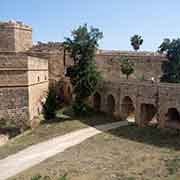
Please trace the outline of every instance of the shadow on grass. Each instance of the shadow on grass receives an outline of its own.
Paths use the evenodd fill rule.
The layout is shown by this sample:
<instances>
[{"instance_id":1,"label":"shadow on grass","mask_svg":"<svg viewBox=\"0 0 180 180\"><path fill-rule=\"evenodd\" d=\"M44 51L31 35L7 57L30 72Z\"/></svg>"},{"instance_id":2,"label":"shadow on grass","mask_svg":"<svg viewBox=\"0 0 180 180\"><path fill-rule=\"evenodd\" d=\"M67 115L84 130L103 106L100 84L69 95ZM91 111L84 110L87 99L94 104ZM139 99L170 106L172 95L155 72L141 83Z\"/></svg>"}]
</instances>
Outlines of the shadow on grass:
<instances>
[{"instance_id":1,"label":"shadow on grass","mask_svg":"<svg viewBox=\"0 0 180 180\"><path fill-rule=\"evenodd\" d=\"M132 123L127 126L118 128L107 132L115 136L125 138L134 141L151 145L156 146L162 148L168 148L174 150L180 150L180 133L174 130L168 130L160 129L155 127L147 126L149 127L140 128L134 124ZM74 116L74 115L71 108L64 108L63 110L57 111L57 118L47 122L50 123L54 123L68 121L74 120L78 120L83 123L89 126L96 127L97 129L102 130L101 128L97 127L99 125L116 122L118 121L106 114L102 113L95 113L95 112L90 115L81 117L79 116Z\"/></svg>"},{"instance_id":2,"label":"shadow on grass","mask_svg":"<svg viewBox=\"0 0 180 180\"><path fill-rule=\"evenodd\" d=\"M176 132L173 130L167 130L161 129L154 127L148 127L140 128L135 125L131 124L131 125L124 127L118 128L114 130L110 130L109 133L119 137L126 138L126 139L138 142L143 143L150 145L156 146L162 148L167 148L173 150L180 150L180 133Z\"/></svg>"},{"instance_id":3,"label":"shadow on grass","mask_svg":"<svg viewBox=\"0 0 180 180\"><path fill-rule=\"evenodd\" d=\"M110 116L105 115L107 114L101 113L97 113L93 112L87 116L75 116L71 108L65 108L58 110L56 113L56 118L46 121L44 121L42 122L48 124L69 121L77 120L89 126L95 126L109 123L116 122L118 122Z\"/></svg>"}]
</instances>

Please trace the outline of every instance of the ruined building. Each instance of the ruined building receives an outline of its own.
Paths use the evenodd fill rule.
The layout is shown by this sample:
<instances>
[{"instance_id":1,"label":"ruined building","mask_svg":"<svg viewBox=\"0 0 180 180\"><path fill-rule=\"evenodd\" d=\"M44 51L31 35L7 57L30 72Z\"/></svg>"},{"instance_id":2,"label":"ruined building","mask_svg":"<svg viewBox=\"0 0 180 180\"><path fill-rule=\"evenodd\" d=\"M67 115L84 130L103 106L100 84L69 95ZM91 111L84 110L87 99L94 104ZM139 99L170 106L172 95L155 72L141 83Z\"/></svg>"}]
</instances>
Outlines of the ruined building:
<instances>
[{"instance_id":1,"label":"ruined building","mask_svg":"<svg viewBox=\"0 0 180 180\"><path fill-rule=\"evenodd\" d=\"M70 84L69 79L65 77L66 68L73 63L68 55L63 48L61 43L39 43L36 45L32 45L32 31L31 27L27 26L20 22L10 22L6 23L0 23L0 100L0 119L11 119L20 124L33 125L41 112L42 108L42 103L48 89L48 84L56 89L57 95L61 95L68 104L72 99L72 88ZM119 119L124 119L133 114L136 122L139 126L144 126L154 121L161 127L180 128L180 93L179 95L180 86L176 84L161 84L159 80L162 74L161 68L162 62L166 61L165 57L156 53L142 52L138 53L134 52L105 51L99 50L96 55L96 64L103 77L103 81L99 83L96 94L90 98L92 106L97 110L110 114ZM124 57L126 57L135 64L135 72L131 75L129 80L127 81L121 71L120 65Z\"/></svg>"}]
</instances>

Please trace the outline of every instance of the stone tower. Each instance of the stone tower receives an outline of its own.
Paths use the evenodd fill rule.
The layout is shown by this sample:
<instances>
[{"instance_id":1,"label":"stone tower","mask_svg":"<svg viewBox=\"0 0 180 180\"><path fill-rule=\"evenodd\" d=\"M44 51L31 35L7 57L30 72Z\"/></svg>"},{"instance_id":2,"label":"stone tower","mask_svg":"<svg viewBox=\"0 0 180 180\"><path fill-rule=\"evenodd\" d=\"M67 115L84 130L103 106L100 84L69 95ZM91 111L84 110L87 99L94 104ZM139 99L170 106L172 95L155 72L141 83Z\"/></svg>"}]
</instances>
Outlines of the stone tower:
<instances>
[{"instance_id":1,"label":"stone tower","mask_svg":"<svg viewBox=\"0 0 180 180\"><path fill-rule=\"evenodd\" d=\"M42 103L45 98L46 94L48 90L48 59L46 59L37 57L32 53L27 52L32 46L32 27L27 26L20 22L14 22L10 21L6 22L0 23L0 120L10 121L14 121L16 125L22 129L24 129L28 126L34 126L35 122L40 114L42 110Z\"/></svg>"},{"instance_id":2,"label":"stone tower","mask_svg":"<svg viewBox=\"0 0 180 180\"><path fill-rule=\"evenodd\" d=\"M0 52L23 52L31 48L32 46L32 29L31 27L26 25L21 22L11 21L7 22L0 22Z\"/></svg>"}]
</instances>

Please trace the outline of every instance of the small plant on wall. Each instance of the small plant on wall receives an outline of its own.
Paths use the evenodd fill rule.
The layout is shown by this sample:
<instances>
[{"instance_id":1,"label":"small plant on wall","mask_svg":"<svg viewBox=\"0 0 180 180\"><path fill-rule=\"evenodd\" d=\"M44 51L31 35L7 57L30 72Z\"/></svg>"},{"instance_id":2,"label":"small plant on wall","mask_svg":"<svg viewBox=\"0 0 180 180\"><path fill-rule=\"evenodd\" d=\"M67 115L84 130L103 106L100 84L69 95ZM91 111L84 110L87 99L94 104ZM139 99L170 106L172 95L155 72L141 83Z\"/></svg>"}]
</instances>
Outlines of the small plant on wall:
<instances>
[{"instance_id":1,"label":"small plant on wall","mask_svg":"<svg viewBox=\"0 0 180 180\"><path fill-rule=\"evenodd\" d=\"M126 75L127 80L128 80L130 75L134 73L134 63L132 62L127 58L124 58L120 61L122 62L121 65L121 72Z\"/></svg>"}]
</instances>

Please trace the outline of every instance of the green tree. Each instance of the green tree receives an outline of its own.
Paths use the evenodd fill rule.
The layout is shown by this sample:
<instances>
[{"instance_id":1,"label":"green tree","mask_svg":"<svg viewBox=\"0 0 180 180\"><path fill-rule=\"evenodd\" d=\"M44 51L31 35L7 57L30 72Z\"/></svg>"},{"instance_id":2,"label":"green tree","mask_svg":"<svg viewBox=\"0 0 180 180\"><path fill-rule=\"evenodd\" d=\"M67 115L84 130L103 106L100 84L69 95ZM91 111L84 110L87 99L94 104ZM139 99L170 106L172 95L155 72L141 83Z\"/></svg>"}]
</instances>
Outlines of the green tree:
<instances>
[{"instance_id":1,"label":"green tree","mask_svg":"<svg viewBox=\"0 0 180 180\"><path fill-rule=\"evenodd\" d=\"M129 61L129 59L128 58L124 58L122 59L121 68L121 72L126 75L127 81L129 77L133 72L134 74L134 63Z\"/></svg>"},{"instance_id":2,"label":"green tree","mask_svg":"<svg viewBox=\"0 0 180 180\"><path fill-rule=\"evenodd\" d=\"M163 74L161 78L161 82L178 83L180 83L180 39L173 39L172 41L168 39L164 39L164 40L160 46L159 48L159 52L165 54L167 58L167 61L164 61L162 65L162 68Z\"/></svg>"},{"instance_id":3,"label":"green tree","mask_svg":"<svg viewBox=\"0 0 180 180\"><path fill-rule=\"evenodd\" d=\"M133 35L135 36L131 37L131 44L135 51L138 51L139 50L141 45L142 45L144 40L143 41L142 36L137 35Z\"/></svg>"},{"instance_id":4,"label":"green tree","mask_svg":"<svg viewBox=\"0 0 180 180\"><path fill-rule=\"evenodd\" d=\"M56 107L57 107L56 98L56 93L55 93L54 89L50 88L47 95L45 103L43 105L43 114L45 119L48 120L49 120L55 117Z\"/></svg>"},{"instance_id":5,"label":"green tree","mask_svg":"<svg viewBox=\"0 0 180 180\"><path fill-rule=\"evenodd\" d=\"M72 31L72 38L66 38L64 44L64 46L69 53L74 62L74 64L68 68L67 69L66 76L70 77L71 82L73 86L73 92L75 95L75 104L81 108L73 108L78 110L80 114L81 109L84 113L86 110L86 101L90 95L91 96L94 92L97 84L100 79L100 75L98 71L97 73L95 62L95 57L98 46L98 41L103 37L103 33L99 31L99 29L91 27L90 29L86 24L85 24Z\"/></svg>"}]
</instances>

